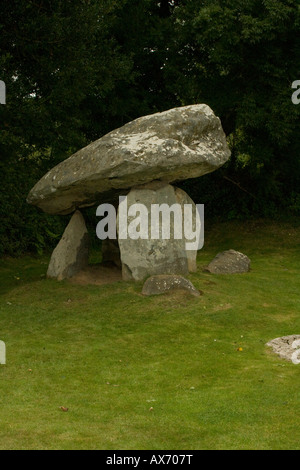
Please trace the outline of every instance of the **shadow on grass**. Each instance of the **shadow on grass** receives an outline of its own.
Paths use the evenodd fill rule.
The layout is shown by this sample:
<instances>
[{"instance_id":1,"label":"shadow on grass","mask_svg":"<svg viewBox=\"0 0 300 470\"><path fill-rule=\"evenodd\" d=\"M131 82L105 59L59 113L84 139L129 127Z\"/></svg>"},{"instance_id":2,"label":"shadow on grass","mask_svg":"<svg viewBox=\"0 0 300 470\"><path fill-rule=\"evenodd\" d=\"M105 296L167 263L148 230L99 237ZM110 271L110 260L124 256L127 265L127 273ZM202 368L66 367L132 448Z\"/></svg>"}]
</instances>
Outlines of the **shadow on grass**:
<instances>
[{"instance_id":1,"label":"shadow on grass","mask_svg":"<svg viewBox=\"0 0 300 470\"><path fill-rule=\"evenodd\" d=\"M25 285L40 281L45 278L49 261L49 255L37 256L31 256L28 255L17 258L8 257L1 260L0 277L0 294L1 296L6 294L13 290Z\"/></svg>"}]
</instances>

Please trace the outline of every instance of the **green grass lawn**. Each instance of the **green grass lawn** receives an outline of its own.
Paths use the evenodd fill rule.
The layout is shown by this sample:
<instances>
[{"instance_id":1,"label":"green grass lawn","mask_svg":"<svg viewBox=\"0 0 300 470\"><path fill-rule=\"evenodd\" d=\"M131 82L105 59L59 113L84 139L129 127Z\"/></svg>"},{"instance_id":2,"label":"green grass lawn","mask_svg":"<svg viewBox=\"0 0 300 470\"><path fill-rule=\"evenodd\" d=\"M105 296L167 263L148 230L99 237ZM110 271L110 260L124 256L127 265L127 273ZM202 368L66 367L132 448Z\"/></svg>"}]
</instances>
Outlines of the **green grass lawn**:
<instances>
[{"instance_id":1,"label":"green grass lawn","mask_svg":"<svg viewBox=\"0 0 300 470\"><path fill-rule=\"evenodd\" d=\"M300 449L300 366L282 360L266 347L265 343L274 337L300 333L300 228L291 225L261 222L241 224L233 222L206 227L205 247L198 254L198 272L188 277L205 294L197 298L181 294L151 297L141 296L142 283L121 282L100 286L78 286L67 281L57 282L45 278L49 257L27 257L0 260L0 339L6 342L8 364L0 366L0 449L149 449L153 450L238 449ZM231 248L244 252L251 258L252 272L240 275L215 275L202 272L202 268L220 251ZM60 411L60 406L69 407L69 412Z\"/></svg>"}]
</instances>

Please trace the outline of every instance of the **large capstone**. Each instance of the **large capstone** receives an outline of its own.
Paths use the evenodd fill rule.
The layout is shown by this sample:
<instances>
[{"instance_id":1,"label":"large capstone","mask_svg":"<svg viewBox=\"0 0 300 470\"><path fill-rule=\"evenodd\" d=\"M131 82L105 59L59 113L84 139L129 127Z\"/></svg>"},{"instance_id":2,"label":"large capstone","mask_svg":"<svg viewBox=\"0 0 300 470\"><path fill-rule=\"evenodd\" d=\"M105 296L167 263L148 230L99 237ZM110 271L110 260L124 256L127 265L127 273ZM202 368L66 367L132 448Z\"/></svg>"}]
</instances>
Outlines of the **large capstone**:
<instances>
[{"instance_id":1,"label":"large capstone","mask_svg":"<svg viewBox=\"0 0 300 470\"><path fill-rule=\"evenodd\" d=\"M228 160L230 154L220 120L206 104L200 104L176 108L163 112L139 118L108 134L79 151L52 169L33 187L28 196L27 202L37 206L49 214L68 214L76 209L102 202L110 202L113 197L124 194L124 190L155 180L162 180L168 183L198 177L216 170Z\"/></svg>"},{"instance_id":2,"label":"large capstone","mask_svg":"<svg viewBox=\"0 0 300 470\"><path fill-rule=\"evenodd\" d=\"M88 233L84 219L80 211L76 211L73 215L63 234L63 236L54 250L51 257L47 273L47 277L61 280L72 277L82 269L86 267L88 263L88 259L89 249L88 251L89 239Z\"/></svg>"},{"instance_id":3,"label":"large capstone","mask_svg":"<svg viewBox=\"0 0 300 470\"><path fill-rule=\"evenodd\" d=\"M186 274L190 271L196 271L196 258L200 232L196 230L196 223L197 209L194 203L185 192L166 183L157 181L131 189L124 203L128 207L123 207L121 202L118 211L117 222L122 270L123 279L140 281L151 275L162 274ZM188 204L191 209L190 213L184 214L184 204ZM194 232L195 238L191 239Z\"/></svg>"}]
</instances>

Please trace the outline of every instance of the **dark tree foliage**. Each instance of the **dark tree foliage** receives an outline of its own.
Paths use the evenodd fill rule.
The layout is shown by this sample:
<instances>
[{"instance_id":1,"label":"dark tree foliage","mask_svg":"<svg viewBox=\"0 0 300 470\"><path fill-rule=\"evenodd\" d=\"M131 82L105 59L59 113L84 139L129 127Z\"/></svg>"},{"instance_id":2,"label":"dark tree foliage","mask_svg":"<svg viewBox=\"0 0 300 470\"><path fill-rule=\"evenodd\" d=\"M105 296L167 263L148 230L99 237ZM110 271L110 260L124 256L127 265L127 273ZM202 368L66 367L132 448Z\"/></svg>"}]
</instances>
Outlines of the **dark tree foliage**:
<instances>
[{"instance_id":1,"label":"dark tree foliage","mask_svg":"<svg viewBox=\"0 0 300 470\"><path fill-rule=\"evenodd\" d=\"M201 192L211 211L222 211L231 216L244 215L274 215L278 210L299 209L300 145L296 136L299 132L300 109L291 102L291 83L300 76L299 33L299 3L295 0L204 0L200 2L188 1L174 12L176 16L174 50L180 58L180 67L173 62L167 80L173 83L184 104L202 102L208 103L220 117L232 149L231 161L223 170L201 179L195 193Z\"/></svg>"},{"instance_id":2,"label":"dark tree foliage","mask_svg":"<svg viewBox=\"0 0 300 470\"><path fill-rule=\"evenodd\" d=\"M87 143L139 116L179 106L196 103L208 103L220 118L232 150L231 161L217 172L198 179L190 179L182 185L195 200L206 204L206 216L213 215L224 217L276 216L281 213L300 214L300 208L299 107L291 103L292 81L300 79L300 8L297 0L28 0L1 0L0 39L0 79L5 81L7 89L7 105L0 105L0 169L2 176L0 191L0 254L41 250L55 242L65 224L64 218L49 217L26 204L26 195L33 184L50 168Z\"/></svg>"}]
</instances>

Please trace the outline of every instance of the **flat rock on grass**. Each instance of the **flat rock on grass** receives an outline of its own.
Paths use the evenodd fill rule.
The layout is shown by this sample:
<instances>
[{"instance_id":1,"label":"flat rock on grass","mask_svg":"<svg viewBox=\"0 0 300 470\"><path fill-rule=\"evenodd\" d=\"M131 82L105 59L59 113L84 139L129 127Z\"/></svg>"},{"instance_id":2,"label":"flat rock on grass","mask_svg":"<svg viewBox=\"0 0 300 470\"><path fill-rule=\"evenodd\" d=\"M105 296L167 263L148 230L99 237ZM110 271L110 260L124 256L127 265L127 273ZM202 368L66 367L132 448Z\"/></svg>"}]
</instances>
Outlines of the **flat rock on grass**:
<instances>
[{"instance_id":1,"label":"flat rock on grass","mask_svg":"<svg viewBox=\"0 0 300 470\"><path fill-rule=\"evenodd\" d=\"M272 348L274 352L282 358L294 363L293 356L294 355L294 360L298 360L295 356L297 356L297 349L300 345L300 335L290 335L276 338L270 341L265 345ZM297 343L295 344L295 340ZM298 357L300 356L299 353ZM294 362L297 363L299 362Z\"/></svg>"},{"instance_id":2,"label":"flat rock on grass","mask_svg":"<svg viewBox=\"0 0 300 470\"><path fill-rule=\"evenodd\" d=\"M218 254L216 256L209 264L204 270L211 273L218 274L227 274L244 273L250 271L250 259L244 254L232 249L225 251Z\"/></svg>"},{"instance_id":3,"label":"flat rock on grass","mask_svg":"<svg viewBox=\"0 0 300 470\"><path fill-rule=\"evenodd\" d=\"M199 292L190 281L179 275L155 275L146 280L142 290L142 294L148 296L153 295L157 295L175 291L185 291L194 296L199 296L203 293Z\"/></svg>"}]
</instances>

